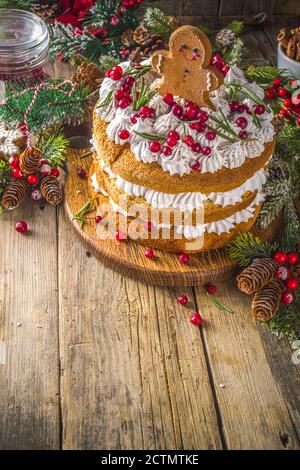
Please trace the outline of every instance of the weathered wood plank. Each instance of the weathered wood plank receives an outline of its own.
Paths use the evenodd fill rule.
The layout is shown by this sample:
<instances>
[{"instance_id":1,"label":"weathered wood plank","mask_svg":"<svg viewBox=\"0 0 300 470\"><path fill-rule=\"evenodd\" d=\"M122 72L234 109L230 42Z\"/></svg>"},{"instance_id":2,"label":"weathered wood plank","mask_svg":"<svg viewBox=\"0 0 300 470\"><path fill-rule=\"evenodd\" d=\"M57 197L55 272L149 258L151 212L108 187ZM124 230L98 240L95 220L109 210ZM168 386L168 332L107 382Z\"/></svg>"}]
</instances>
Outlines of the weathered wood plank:
<instances>
[{"instance_id":1,"label":"weathered wood plank","mask_svg":"<svg viewBox=\"0 0 300 470\"><path fill-rule=\"evenodd\" d=\"M40 214L40 209L28 204L12 214L1 217L0 258L0 311L1 315L0 326L1 355L0 362L0 449L58 449L60 432L59 403L58 345L57 270L56 216L53 208L48 207ZM31 228L31 234L21 235L15 231L15 221L24 217Z\"/></svg>"},{"instance_id":2,"label":"weathered wood plank","mask_svg":"<svg viewBox=\"0 0 300 470\"><path fill-rule=\"evenodd\" d=\"M206 321L203 332L209 358L226 441L229 449L299 449L300 445L295 428L295 415L291 417L289 411L292 407L292 402L288 408L282 388L278 386L276 376L274 377L266 356L256 323L250 313L251 297L241 293L236 287L234 280L219 285L218 297L234 310L234 314L217 311L199 289L196 289L196 299ZM281 380L288 380L288 374L284 374Z\"/></svg>"},{"instance_id":3,"label":"weathered wood plank","mask_svg":"<svg viewBox=\"0 0 300 470\"><path fill-rule=\"evenodd\" d=\"M95 258L87 255L82 243L76 238L69 224L61 213L59 230L60 316L61 320L60 335L62 373L61 385L63 428L63 449L185 449L198 448L209 449L220 448L221 444L205 358L199 335L199 330L189 323L189 309L178 306L176 298L183 291L179 289L155 288L121 276L105 267ZM192 298L192 290L185 289L186 293Z\"/></svg>"}]
</instances>

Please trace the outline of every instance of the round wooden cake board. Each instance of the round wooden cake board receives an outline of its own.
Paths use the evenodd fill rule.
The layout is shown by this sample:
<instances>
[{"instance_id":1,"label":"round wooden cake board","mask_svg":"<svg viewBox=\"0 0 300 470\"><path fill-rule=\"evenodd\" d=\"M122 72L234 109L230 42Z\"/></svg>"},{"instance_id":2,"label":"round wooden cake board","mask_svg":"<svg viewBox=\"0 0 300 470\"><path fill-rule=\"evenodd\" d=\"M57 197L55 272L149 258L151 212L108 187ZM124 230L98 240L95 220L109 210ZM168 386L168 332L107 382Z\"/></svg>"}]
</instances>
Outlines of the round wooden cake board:
<instances>
[{"instance_id":1,"label":"round wooden cake board","mask_svg":"<svg viewBox=\"0 0 300 470\"><path fill-rule=\"evenodd\" d=\"M109 267L122 273L154 285L169 286L195 286L228 279L236 273L238 266L233 261L229 259L224 248L190 255L190 262L185 265L179 262L177 254L154 250L155 256L151 261L144 256L145 247L129 240L120 242L110 239L99 239L96 232L97 226L94 220L96 209L88 214L89 218L82 229L77 221L72 218L78 212L87 201L91 200L94 196L90 188L89 177L85 179L80 178L77 173L78 168L84 168L89 176L92 156L80 158L80 152L71 149L69 153L68 166L68 176L66 184L64 205L67 216L78 235L85 243L89 251L97 257ZM272 239L278 228L279 223L263 232L255 228L255 233L264 239Z\"/></svg>"}]
</instances>

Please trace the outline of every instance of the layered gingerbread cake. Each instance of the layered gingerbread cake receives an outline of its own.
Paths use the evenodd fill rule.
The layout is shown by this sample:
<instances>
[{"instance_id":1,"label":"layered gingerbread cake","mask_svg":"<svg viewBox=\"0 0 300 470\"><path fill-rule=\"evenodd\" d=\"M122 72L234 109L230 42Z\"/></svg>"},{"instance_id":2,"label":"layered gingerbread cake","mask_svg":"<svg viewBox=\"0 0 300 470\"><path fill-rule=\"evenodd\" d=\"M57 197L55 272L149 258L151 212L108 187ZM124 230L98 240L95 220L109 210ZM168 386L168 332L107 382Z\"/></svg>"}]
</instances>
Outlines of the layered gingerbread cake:
<instances>
[{"instance_id":1,"label":"layered gingerbread cake","mask_svg":"<svg viewBox=\"0 0 300 470\"><path fill-rule=\"evenodd\" d=\"M210 44L207 38L198 28L185 26L176 30L171 37L168 50L155 52L150 60L139 64L124 62L107 72L100 89L99 101L95 108L93 142L95 151L91 184L98 197L99 205L98 212L104 217L110 212L117 215L118 238L129 237L142 244L174 252L207 250L221 247L236 236L238 232L250 230L256 219L263 201L262 189L265 182L268 162L274 149L273 113L264 103L264 92L257 84L249 82L242 71L236 66L229 67L218 57L213 58ZM120 221L121 216L124 235L120 236ZM134 230L130 231L129 226L134 223Z\"/></svg>"}]
</instances>

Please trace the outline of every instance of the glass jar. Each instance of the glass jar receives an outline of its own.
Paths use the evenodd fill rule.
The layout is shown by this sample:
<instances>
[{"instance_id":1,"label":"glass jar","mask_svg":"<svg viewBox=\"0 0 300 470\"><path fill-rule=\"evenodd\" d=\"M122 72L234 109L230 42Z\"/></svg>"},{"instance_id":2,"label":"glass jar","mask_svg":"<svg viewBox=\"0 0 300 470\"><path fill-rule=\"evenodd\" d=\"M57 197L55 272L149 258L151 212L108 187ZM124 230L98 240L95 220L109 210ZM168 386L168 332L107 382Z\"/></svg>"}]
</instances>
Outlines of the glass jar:
<instances>
[{"instance_id":1,"label":"glass jar","mask_svg":"<svg viewBox=\"0 0 300 470\"><path fill-rule=\"evenodd\" d=\"M48 29L45 22L38 16L30 12L10 9L1 9L0 14L0 80L4 81L8 80L19 81L24 79L37 78L42 80L53 77L53 68L49 56L49 48L50 38Z\"/></svg>"}]
</instances>

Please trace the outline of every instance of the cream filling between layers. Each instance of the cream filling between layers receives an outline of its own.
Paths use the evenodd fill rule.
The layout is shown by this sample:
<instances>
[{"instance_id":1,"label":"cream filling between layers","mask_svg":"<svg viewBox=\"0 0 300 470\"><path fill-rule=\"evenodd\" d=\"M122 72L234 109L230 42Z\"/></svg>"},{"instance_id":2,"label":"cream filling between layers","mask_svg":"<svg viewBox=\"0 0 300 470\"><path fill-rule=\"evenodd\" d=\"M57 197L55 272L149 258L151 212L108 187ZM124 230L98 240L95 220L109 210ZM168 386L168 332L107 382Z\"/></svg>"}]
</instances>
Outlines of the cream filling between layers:
<instances>
[{"instance_id":1,"label":"cream filling between layers","mask_svg":"<svg viewBox=\"0 0 300 470\"><path fill-rule=\"evenodd\" d=\"M237 188L226 192L212 192L206 195L199 192L187 192L175 194L170 194L156 191L127 181L112 172L110 168L104 163L102 159L98 158L99 163L102 169L108 174L111 179L115 179L118 188L130 196L140 197L144 197L148 204L155 208L161 209L172 208L185 212L187 211L191 212L196 209L203 207L203 201L210 200L213 204L222 206L233 205L242 201L243 195L248 191L252 192L261 190L266 181L266 170L262 169L258 170L254 175Z\"/></svg>"},{"instance_id":2,"label":"cream filling between layers","mask_svg":"<svg viewBox=\"0 0 300 470\"><path fill-rule=\"evenodd\" d=\"M174 225L174 228L177 235L182 235L186 239L191 239L198 238L206 232L219 234L230 232L236 225L247 221L254 217L255 210L257 205L264 201L264 197L260 194L257 195L253 202L247 208L242 210L227 218L216 221L210 223L193 225ZM113 211L122 214L125 218L132 215L119 206L110 198L109 199ZM157 224L153 223L153 226L158 229L171 228L172 224ZM142 219L141 222L146 223Z\"/></svg>"},{"instance_id":3,"label":"cream filling between layers","mask_svg":"<svg viewBox=\"0 0 300 470\"><path fill-rule=\"evenodd\" d=\"M226 233L233 229L235 225L247 221L254 216L255 207L265 200L261 193L257 193L256 197L248 207L227 218L204 224L190 225L174 225L174 227L176 234L181 235L187 239L191 239L199 237L205 233L215 233L219 234ZM119 213L126 217L130 216L130 214L119 206L110 198L109 199L110 203L114 211ZM91 178L94 190L108 196L106 192L100 186L97 181L96 174L93 174ZM153 224L157 229L172 228L172 224Z\"/></svg>"}]
</instances>

